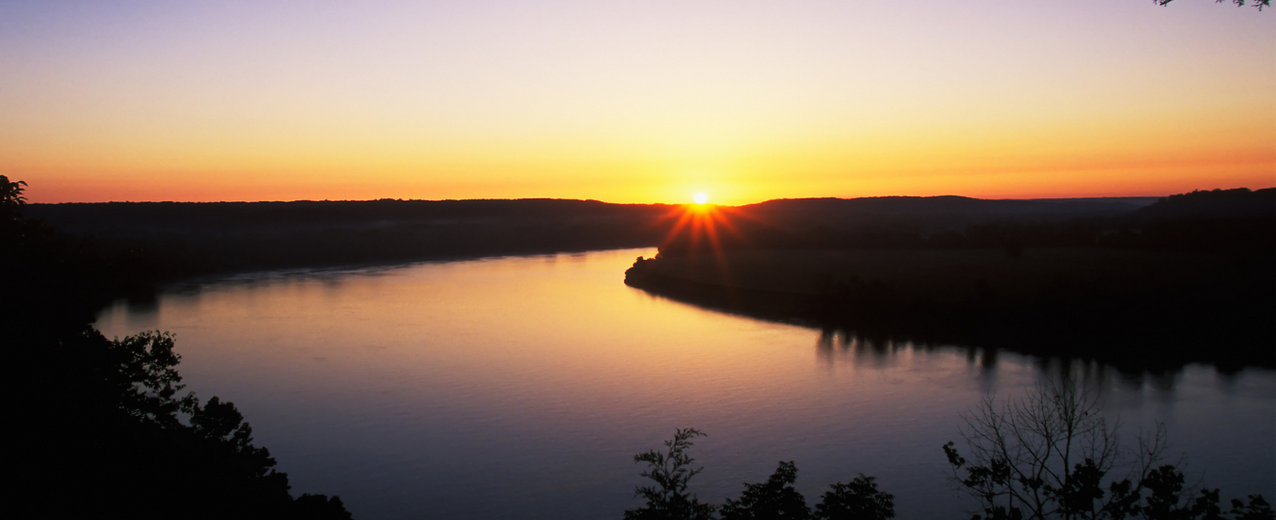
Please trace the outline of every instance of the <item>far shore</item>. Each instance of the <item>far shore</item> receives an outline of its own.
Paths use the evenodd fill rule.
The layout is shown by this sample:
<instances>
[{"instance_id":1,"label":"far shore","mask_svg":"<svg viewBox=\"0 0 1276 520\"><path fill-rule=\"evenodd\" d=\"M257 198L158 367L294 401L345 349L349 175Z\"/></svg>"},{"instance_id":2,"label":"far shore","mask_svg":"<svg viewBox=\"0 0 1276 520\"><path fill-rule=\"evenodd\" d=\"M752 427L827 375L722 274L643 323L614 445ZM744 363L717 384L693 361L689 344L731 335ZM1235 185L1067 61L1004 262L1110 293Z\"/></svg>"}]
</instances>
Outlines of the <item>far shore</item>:
<instances>
[{"instance_id":1,"label":"far shore","mask_svg":"<svg viewBox=\"0 0 1276 520\"><path fill-rule=\"evenodd\" d=\"M625 284L671 299L758 318L797 323L864 336L1006 349L1036 355L1092 358L1133 369L1170 368L1192 362L1213 363L1226 370L1250 365L1276 367L1272 300L1267 289L1276 286L1276 279L1264 258L1247 259L1193 251L1145 251L1108 248L1050 247L1026 249L1015 256L993 248L946 250L736 250L713 253L662 255L657 259L638 259L626 275Z\"/></svg>"}]
</instances>

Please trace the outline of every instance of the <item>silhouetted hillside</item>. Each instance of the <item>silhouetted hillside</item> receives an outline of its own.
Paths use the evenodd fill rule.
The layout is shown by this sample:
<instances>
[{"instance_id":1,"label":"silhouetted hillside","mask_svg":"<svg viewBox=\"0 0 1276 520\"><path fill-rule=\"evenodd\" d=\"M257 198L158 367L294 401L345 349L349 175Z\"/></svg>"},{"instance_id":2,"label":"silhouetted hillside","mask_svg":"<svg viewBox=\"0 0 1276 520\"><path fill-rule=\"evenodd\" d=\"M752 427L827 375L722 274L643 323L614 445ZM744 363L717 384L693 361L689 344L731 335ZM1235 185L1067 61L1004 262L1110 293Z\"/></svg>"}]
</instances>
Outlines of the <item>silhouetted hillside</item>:
<instances>
[{"instance_id":1,"label":"silhouetted hillside","mask_svg":"<svg viewBox=\"0 0 1276 520\"><path fill-rule=\"evenodd\" d=\"M918 248L1061 246L1093 245L1105 229L1156 199L1148 198L1013 200L985 200L951 196L936 197L890 197L847 199L785 199L738 207L723 207L691 220L710 233L675 233L661 243L662 250L670 253L708 249L833 249Z\"/></svg>"},{"instance_id":2,"label":"silhouetted hillside","mask_svg":"<svg viewBox=\"0 0 1276 520\"><path fill-rule=\"evenodd\" d=\"M1150 249L1204 251L1247 257L1271 255L1276 251L1276 188L1253 191L1246 189L1199 191L1167 197L1150 206L1132 214L1126 222L1123 236L1117 237L1122 245Z\"/></svg>"},{"instance_id":3,"label":"silhouetted hillside","mask_svg":"<svg viewBox=\"0 0 1276 520\"><path fill-rule=\"evenodd\" d=\"M880 197L845 199L829 198L807 199L782 199L738 207L741 211L752 215L760 220L795 224L821 222L847 227L877 223L897 222L923 227L932 230L957 228L965 225L996 221L1053 221L1083 217L1107 217L1129 214L1156 201L1156 198L1102 198L1015 200L989 200L955 196L931 197Z\"/></svg>"},{"instance_id":4,"label":"silhouetted hillside","mask_svg":"<svg viewBox=\"0 0 1276 520\"><path fill-rule=\"evenodd\" d=\"M584 219L620 220L656 217L669 206L611 204L589 200L536 199L502 200L444 200L440 201L383 199L374 201L220 202L212 203L160 202L136 202L32 204L26 206L25 213L32 218L42 218L67 231L80 233L135 234L178 231L185 232L214 231L236 232L334 227L348 229L363 229L412 224L448 224L462 222L522 221L533 220L555 223Z\"/></svg>"},{"instance_id":5,"label":"silhouetted hillside","mask_svg":"<svg viewBox=\"0 0 1276 520\"><path fill-rule=\"evenodd\" d=\"M1252 191L1244 188L1226 190L1198 191L1174 195L1160 199L1154 204L1134 212L1130 217L1142 221L1204 219L1276 218L1276 187Z\"/></svg>"},{"instance_id":6,"label":"silhouetted hillside","mask_svg":"<svg viewBox=\"0 0 1276 520\"><path fill-rule=\"evenodd\" d=\"M1179 207L1221 208L1236 213L1238 198L1270 199L1272 190L1233 192L1174 196L1153 204L1153 198L1116 198L1021 200L985 200L962 197L886 197L847 199L784 199L737 207L609 204L597 201L544 199L419 201L415 200L262 202L248 203L116 203L27 205L26 212L62 229L104 242L144 259L168 277L229 271L347 265L516 254L533 254L661 245L666 254L714 249L917 249L1000 248L1010 252L1037 247L1079 247L1220 248L1221 242L1255 244L1243 238L1260 232L1265 224L1246 216L1208 221L1195 209L1187 224L1173 223L1159 215L1184 213ZM1210 202L1219 197L1229 198L1223 203Z\"/></svg>"},{"instance_id":7,"label":"silhouetted hillside","mask_svg":"<svg viewBox=\"0 0 1276 520\"><path fill-rule=\"evenodd\" d=\"M869 335L903 337L922 341L998 347L1037 354L1093 357L1132 368L1174 366L1199 360L1233 368L1250 364L1276 366L1276 297L1276 211L1272 211L1275 190L1241 190L1177 194L1140 209L1129 202L1059 201L984 201L959 197L785 200L698 213L662 244L656 259L638 259L625 276L629 285L683 301L763 318L793 321Z\"/></svg>"},{"instance_id":8,"label":"silhouetted hillside","mask_svg":"<svg viewBox=\"0 0 1276 520\"><path fill-rule=\"evenodd\" d=\"M575 200L528 199L524 200L404 201L320 201L233 203L117 203L29 205L27 215L46 220L59 228L138 251L153 251L167 267L189 274L282 268L313 267L516 254L531 254L647 246L656 245L668 229L661 227L662 217L674 207L662 205L627 205Z\"/></svg>"}]
</instances>

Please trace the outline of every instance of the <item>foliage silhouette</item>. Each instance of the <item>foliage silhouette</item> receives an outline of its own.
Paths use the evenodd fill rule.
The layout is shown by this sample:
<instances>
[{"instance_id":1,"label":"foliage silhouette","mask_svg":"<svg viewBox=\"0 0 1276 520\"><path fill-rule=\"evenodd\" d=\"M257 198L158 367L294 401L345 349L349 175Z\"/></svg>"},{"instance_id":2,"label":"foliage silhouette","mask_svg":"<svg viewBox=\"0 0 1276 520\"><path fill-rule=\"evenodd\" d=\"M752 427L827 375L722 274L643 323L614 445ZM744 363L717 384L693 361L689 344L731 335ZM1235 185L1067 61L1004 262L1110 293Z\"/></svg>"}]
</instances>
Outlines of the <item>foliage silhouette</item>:
<instances>
[{"instance_id":1,"label":"foliage silhouette","mask_svg":"<svg viewBox=\"0 0 1276 520\"><path fill-rule=\"evenodd\" d=\"M25 204L26 200L22 193L27 185L24 181L10 181L7 176L0 175L0 219L10 221L21 217L21 208Z\"/></svg>"},{"instance_id":2,"label":"foliage silhouette","mask_svg":"<svg viewBox=\"0 0 1276 520\"><path fill-rule=\"evenodd\" d=\"M820 503L816 505L813 517L819 520L883 520L894 518L894 496L879 490L874 477L859 474L850 484L838 483L831 485L831 490L823 494Z\"/></svg>"},{"instance_id":3,"label":"foliage silhouette","mask_svg":"<svg viewBox=\"0 0 1276 520\"><path fill-rule=\"evenodd\" d=\"M1260 11L1265 7L1270 7L1270 0L1255 0L1253 6ZM1154 0L1152 1L1158 5L1165 6L1174 0ZM1231 0L1237 7L1242 7L1246 4L1246 0ZM1223 3L1225 0L1216 0L1216 3Z\"/></svg>"},{"instance_id":4,"label":"foliage silhouette","mask_svg":"<svg viewBox=\"0 0 1276 520\"><path fill-rule=\"evenodd\" d=\"M1248 502L1243 502L1238 499L1231 499L1232 510L1229 512L1234 516L1235 520L1270 520L1276 516L1270 504L1263 499L1261 495L1247 495Z\"/></svg>"},{"instance_id":5,"label":"foliage silhouette","mask_svg":"<svg viewBox=\"0 0 1276 520\"><path fill-rule=\"evenodd\" d=\"M701 472L704 468L693 468L694 459L687 454L687 450L694 444L692 439L706 435L695 428L676 429L674 438L665 442L666 452L652 450L634 456L634 463L643 462L649 466L640 475L653 481L655 485L638 486L635 496L642 496L647 503L639 509L625 511L624 518L628 520L702 520L711 519L715 508L711 505L700 502L696 496L687 492L688 483L692 477Z\"/></svg>"},{"instance_id":6,"label":"foliage silhouette","mask_svg":"<svg viewBox=\"0 0 1276 520\"><path fill-rule=\"evenodd\" d=\"M722 520L759 520L786 519L805 520L811 518L811 513L802 494L796 491L791 485L796 481L797 469L793 461L780 462L775 472L763 483L745 484L745 489L738 499L727 499L720 511Z\"/></svg>"},{"instance_id":7,"label":"foliage silhouette","mask_svg":"<svg viewBox=\"0 0 1276 520\"><path fill-rule=\"evenodd\" d=\"M704 469L691 467L694 461L686 452L692 445L691 439L706 435L695 428L676 429L673 440L665 441L667 452L652 450L634 456L635 462L646 462L649 468L639 475L655 481L656 485L639 486L635 494L647 500L643 507L625 512L625 520L641 519L676 520L690 519L703 520L715 518L716 511L722 520L818 519L823 520L885 520L894 517L894 496L878 490L873 478L860 474L850 484L836 483L825 493L813 513L806 503L805 497L791 485L796 481L797 469L795 463L781 461L775 472L765 482L754 484L745 483L745 488L739 498L726 500L720 508L701 502L686 490L689 480Z\"/></svg>"},{"instance_id":8,"label":"foliage silhouette","mask_svg":"<svg viewBox=\"0 0 1276 520\"><path fill-rule=\"evenodd\" d=\"M202 405L192 393L183 394L171 334L148 332L109 342L95 330L87 329L78 334L55 338L61 344L36 346L22 355L23 383L43 382L45 393L25 400L17 413L29 427L21 431L22 444L32 449L32 458L17 457L27 477L21 485L25 495L44 499L46 510L56 516L99 514L136 518L351 518L339 500L318 496L299 505L290 497L287 475L275 470L275 461L266 448L253 445L252 429L233 404L214 397Z\"/></svg>"},{"instance_id":9,"label":"foliage silhouette","mask_svg":"<svg viewBox=\"0 0 1276 520\"><path fill-rule=\"evenodd\" d=\"M172 334L153 331L110 341L91 326L95 311L106 302L144 287L153 274L138 254L110 249L63 233L37 220L21 219L23 183L0 177L0 206L6 213L0 221L0 268L10 274L0 301L0 335L6 348L5 379L16 392L8 419L23 426L11 430L17 450L7 461L8 470L23 477L11 487L12 496L21 497L19 517L115 517L141 519L202 518L351 518L339 499L316 495L293 500L285 473L278 472L267 448L254 446L251 428L232 403L213 397L202 405L193 393L184 393Z\"/></svg>"},{"instance_id":10,"label":"foliage silhouette","mask_svg":"<svg viewBox=\"0 0 1276 520\"><path fill-rule=\"evenodd\" d=\"M1164 427L1149 437L1140 437L1134 449L1122 449L1118 423L1110 425L1099 415L1100 402L1094 391L1067 380L1041 384L1023 399L999 404L989 397L978 408L962 415L966 423L963 433L971 458L962 457L952 441L942 446L952 470L951 480L977 500L982 514L974 514L973 519L1107 519L1142 518L1161 520L1223 519L1218 490L1203 489L1198 492L1184 488L1184 474L1175 466L1161 463L1166 448ZM1231 514L1237 518L1274 518L1261 496L1251 496L1248 506L1234 500Z\"/></svg>"}]
</instances>

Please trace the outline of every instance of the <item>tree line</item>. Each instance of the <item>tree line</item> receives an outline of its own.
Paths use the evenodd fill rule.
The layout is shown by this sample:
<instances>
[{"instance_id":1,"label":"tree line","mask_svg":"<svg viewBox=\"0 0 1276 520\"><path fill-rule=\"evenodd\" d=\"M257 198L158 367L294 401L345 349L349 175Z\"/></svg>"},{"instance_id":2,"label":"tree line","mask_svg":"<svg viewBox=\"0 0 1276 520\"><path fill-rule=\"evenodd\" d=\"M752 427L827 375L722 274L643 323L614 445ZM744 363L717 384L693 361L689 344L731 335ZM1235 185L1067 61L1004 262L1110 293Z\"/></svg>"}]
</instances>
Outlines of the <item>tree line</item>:
<instances>
[{"instance_id":1,"label":"tree line","mask_svg":"<svg viewBox=\"0 0 1276 520\"><path fill-rule=\"evenodd\" d=\"M1227 190L1202 190L1164 197L1145 207L1118 200L1104 203L1086 199L1062 200L984 200L961 197L890 197L847 199L805 199L777 200L746 206L716 209L720 230L713 242L696 233L671 233L660 245L662 255L682 255L741 249L782 250L844 250L889 249L930 250L981 248L1001 249L1013 257L1030 248L1063 247L1090 247L1166 251L1203 251L1246 256L1276 254L1276 244L1267 239L1276 227L1276 187L1255 190L1240 188Z\"/></svg>"},{"instance_id":2,"label":"tree line","mask_svg":"<svg viewBox=\"0 0 1276 520\"><path fill-rule=\"evenodd\" d=\"M1276 189L1241 189L1192 192L1169 196L1143 208L1115 215L1068 216L1081 212L1116 211L1087 203L1065 212L1043 201L984 201L946 197L775 201L756 205L751 214L723 210L716 243L689 231L669 237L655 258L638 258L626 273L625 283L665 297L768 319L797 321L858 336L907 338L922 343L951 343L1010 349L1028 354L1096 359L1128 370L1169 370L1191 362L1212 363L1226 372L1253 365L1276 367L1274 314L1276 283ZM715 271L731 274L720 283L700 274ZM888 266L872 260L897 256ZM789 280L787 287L771 280Z\"/></svg>"},{"instance_id":3,"label":"tree line","mask_svg":"<svg viewBox=\"0 0 1276 520\"><path fill-rule=\"evenodd\" d=\"M1260 494L1221 502L1219 489L1188 487L1182 470L1164 461L1167 446L1165 428L1159 425L1154 434L1135 438L1132 446L1126 445L1117 425L1108 423L1100 413L1101 403L1093 390L1066 380L1042 383L1021 399L998 401L990 397L964 415L963 446L950 442L941 447L950 465L949 480L970 497L974 509L970 520L1127 520L1272 520L1276 513ZM728 498L720 505L704 502L688 490L690 479L703 470L687 452L704 432L692 428L678 429L663 451L651 450L634 456L634 462L647 465L640 475L653 483L637 487L635 496L644 500L643 506L625 512L624 520L883 520L895 517L894 495L879 489L875 478L861 474L848 483L833 483L812 508L793 486L798 473L794 461L782 462L765 482L745 484L739 498Z\"/></svg>"}]
</instances>

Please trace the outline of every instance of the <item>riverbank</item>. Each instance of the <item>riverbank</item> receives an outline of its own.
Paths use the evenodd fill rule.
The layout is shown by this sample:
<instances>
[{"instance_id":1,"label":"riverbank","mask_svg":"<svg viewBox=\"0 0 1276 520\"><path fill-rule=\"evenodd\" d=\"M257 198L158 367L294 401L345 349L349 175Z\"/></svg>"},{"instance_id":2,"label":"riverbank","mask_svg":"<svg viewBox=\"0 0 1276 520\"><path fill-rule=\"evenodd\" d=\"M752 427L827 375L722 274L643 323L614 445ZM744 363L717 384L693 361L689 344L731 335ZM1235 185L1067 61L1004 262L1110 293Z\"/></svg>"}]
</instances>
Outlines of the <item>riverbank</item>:
<instances>
[{"instance_id":1,"label":"riverbank","mask_svg":"<svg viewBox=\"0 0 1276 520\"><path fill-rule=\"evenodd\" d=\"M1104 248L1063 247L1029 249L1011 254L999 249L894 250L737 250L640 258L626 273L625 283L657 295L697 305L760 318L798 323L873 337L1001 348L1034 355L1092 358L1131 369L1166 369L1192 362L1212 363L1225 370L1249 366L1276 366L1271 346L1276 335L1272 297L1276 284L1267 256L1243 257L1187 251L1156 251Z\"/></svg>"}]
</instances>

